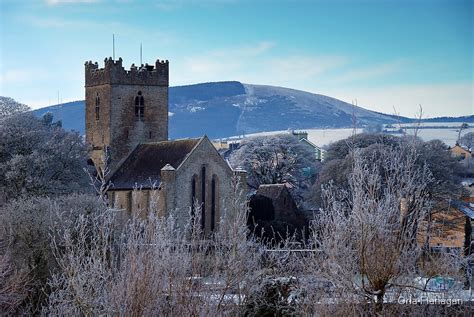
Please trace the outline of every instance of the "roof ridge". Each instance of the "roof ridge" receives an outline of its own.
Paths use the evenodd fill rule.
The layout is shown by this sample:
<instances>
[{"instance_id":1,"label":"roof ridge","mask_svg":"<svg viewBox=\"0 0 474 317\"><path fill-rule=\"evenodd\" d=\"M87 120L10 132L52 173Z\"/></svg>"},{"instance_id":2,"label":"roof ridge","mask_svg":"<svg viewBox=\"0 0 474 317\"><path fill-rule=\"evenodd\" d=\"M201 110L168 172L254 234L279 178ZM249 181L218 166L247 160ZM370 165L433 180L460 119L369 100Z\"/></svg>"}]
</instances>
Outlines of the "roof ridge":
<instances>
[{"instance_id":1,"label":"roof ridge","mask_svg":"<svg viewBox=\"0 0 474 317\"><path fill-rule=\"evenodd\" d=\"M123 163L117 169L110 179L114 185L114 189L128 189L133 187L132 184L137 183L145 188L149 184L149 179L159 182L161 177L161 169L168 164L174 168L177 169L181 164L189 155L199 143L201 139L193 139L189 138L178 140L169 140L157 142L140 142L136 147L125 159Z\"/></svg>"},{"instance_id":2,"label":"roof ridge","mask_svg":"<svg viewBox=\"0 0 474 317\"><path fill-rule=\"evenodd\" d=\"M137 144L138 146L141 145L148 145L159 144L176 142L193 141L198 141L201 139L199 138L183 138L181 139L167 140L161 141L157 141L141 142Z\"/></svg>"}]
</instances>

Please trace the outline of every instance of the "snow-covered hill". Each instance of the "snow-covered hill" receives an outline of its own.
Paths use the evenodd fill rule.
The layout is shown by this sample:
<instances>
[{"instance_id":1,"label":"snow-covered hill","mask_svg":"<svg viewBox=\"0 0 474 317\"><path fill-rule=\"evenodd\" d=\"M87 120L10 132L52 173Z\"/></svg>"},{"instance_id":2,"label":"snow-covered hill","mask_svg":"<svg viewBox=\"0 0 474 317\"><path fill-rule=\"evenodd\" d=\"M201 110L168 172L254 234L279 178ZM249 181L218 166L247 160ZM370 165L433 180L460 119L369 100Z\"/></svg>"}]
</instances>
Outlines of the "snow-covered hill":
<instances>
[{"instance_id":1,"label":"snow-covered hill","mask_svg":"<svg viewBox=\"0 0 474 317\"><path fill-rule=\"evenodd\" d=\"M373 112L330 97L287 88L261 85L243 84L239 82L215 82L184 86L170 87L169 105L170 117L170 138L194 137L206 134L212 138L226 137L235 135L269 131L293 129L328 128L339 128L353 126L353 112L357 119L357 126L361 126L379 123L391 123L398 120L394 116ZM64 128L75 130L84 133L84 101L77 101L39 109L33 112L39 116L51 111L56 120L62 120Z\"/></svg>"}]
</instances>

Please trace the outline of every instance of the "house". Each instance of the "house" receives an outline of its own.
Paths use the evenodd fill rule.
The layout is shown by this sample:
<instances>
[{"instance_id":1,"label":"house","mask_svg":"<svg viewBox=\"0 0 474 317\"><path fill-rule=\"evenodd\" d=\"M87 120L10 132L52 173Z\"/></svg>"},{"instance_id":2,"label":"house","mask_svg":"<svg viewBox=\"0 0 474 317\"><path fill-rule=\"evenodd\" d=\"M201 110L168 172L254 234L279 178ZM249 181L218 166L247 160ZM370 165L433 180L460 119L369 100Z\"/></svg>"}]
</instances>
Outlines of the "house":
<instances>
[{"instance_id":1,"label":"house","mask_svg":"<svg viewBox=\"0 0 474 317\"><path fill-rule=\"evenodd\" d=\"M472 157L472 154L470 150L461 146L458 144L454 145L456 146L450 148L451 153L453 157L457 157L463 159Z\"/></svg>"},{"instance_id":2,"label":"house","mask_svg":"<svg viewBox=\"0 0 474 317\"><path fill-rule=\"evenodd\" d=\"M220 151L219 149L219 153L227 160L231 157L229 156L240 147L240 140L235 140L226 142L227 144L227 148L222 147Z\"/></svg>"},{"instance_id":3,"label":"house","mask_svg":"<svg viewBox=\"0 0 474 317\"><path fill-rule=\"evenodd\" d=\"M316 160L321 161L325 160L324 159L324 153L325 151L310 141L308 139L308 133L305 131L295 131L291 130L291 134L297 137L300 143L304 144L304 145L309 147L314 151Z\"/></svg>"},{"instance_id":4,"label":"house","mask_svg":"<svg viewBox=\"0 0 474 317\"><path fill-rule=\"evenodd\" d=\"M219 154L209 139L205 136L198 139L168 140L168 100L169 62L157 60L154 65L131 66L130 70L125 70L122 65L122 59L105 58L103 69L90 61L85 63L86 127L86 141L89 147L89 155L99 175L103 175L109 183L107 194L112 205L121 210L127 215L153 212L163 216L173 214L182 226L199 211L201 215L201 226L206 234L215 230L230 200L234 198L235 186L246 186L245 172L232 170L228 164Z\"/></svg>"},{"instance_id":5,"label":"house","mask_svg":"<svg viewBox=\"0 0 474 317\"><path fill-rule=\"evenodd\" d=\"M223 152L229 149L229 145L227 141L219 140L212 140L212 143L214 147L219 151L217 152Z\"/></svg>"},{"instance_id":6,"label":"house","mask_svg":"<svg viewBox=\"0 0 474 317\"><path fill-rule=\"evenodd\" d=\"M467 205L463 202L459 201L450 201L446 206L437 208L431 213L430 235L429 242L430 249L435 251L439 248L460 249L466 254L471 254L474 250L474 236L472 230L472 225L474 221L474 211ZM420 227L420 234L418 237L418 242L422 244L426 243L424 231L427 229L428 223L424 222Z\"/></svg>"}]
</instances>

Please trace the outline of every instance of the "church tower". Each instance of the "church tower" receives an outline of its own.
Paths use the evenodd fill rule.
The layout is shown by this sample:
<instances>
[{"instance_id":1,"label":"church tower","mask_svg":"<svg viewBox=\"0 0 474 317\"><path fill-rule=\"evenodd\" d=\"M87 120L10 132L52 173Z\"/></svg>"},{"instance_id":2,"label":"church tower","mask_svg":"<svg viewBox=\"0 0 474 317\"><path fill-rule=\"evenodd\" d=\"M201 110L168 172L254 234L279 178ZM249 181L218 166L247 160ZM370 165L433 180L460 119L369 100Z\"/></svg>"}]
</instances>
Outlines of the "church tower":
<instances>
[{"instance_id":1,"label":"church tower","mask_svg":"<svg viewBox=\"0 0 474 317\"><path fill-rule=\"evenodd\" d=\"M142 65L138 67L133 64L129 70L125 70L122 65L122 59L114 60L106 57L104 68L99 68L97 63L85 62L85 103L86 141L89 146L89 155L97 168L102 168L103 156L105 149L109 155L109 168L113 171L119 162L123 160L138 143L145 142L164 141L168 139L168 104L169 62L157 60L155 65Z\"/></svg>"}]
</instances>

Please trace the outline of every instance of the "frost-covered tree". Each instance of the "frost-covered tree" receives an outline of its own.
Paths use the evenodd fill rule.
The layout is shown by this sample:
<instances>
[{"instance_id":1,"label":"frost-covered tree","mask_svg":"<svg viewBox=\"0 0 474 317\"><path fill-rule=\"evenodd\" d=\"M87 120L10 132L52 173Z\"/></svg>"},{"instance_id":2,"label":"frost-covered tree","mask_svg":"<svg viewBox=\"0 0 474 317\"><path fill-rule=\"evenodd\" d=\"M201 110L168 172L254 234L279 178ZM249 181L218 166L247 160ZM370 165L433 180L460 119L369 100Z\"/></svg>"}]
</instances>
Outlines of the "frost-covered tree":
<instances>
[{"instance_id":1,"label":"frost-covered tree","mask_svg":"<svg viewBox=\"0 0 474 317\"><path fill-rule=\"evenodd\" d=\"M381 133L383 129L383 125L380 123L375 123L366 126L363 131L366 133Z\"/></svg>"},{"instance_id":2,"label":"frost-covered tree","mask_svg":"<svg viewBox=\"0 0 474 317\"><path fill-rule=\"evenodd\" d=\"M462 135L462 131L470 127L469 126L467 123L462 123L458 130L458 134L457 143L460 143L461 135Z\"/></svg>"},{"instance_id":3,"label":"frost-covered tree","mask_svg":"<svg viewBox=\"0 0 474 317\"><path fill-rule=\"evenodd\" d=\"M459 161L452 156L448 146L440 140L432 140L427 142L423 142L418 139L415 143L415 150L418 157L417 162L419 166L426 164L426 165L432 174L432 181L428 183L427 187L430 194L436 201L440 203L454 198L458 199L464 192L461 184L461 180L463 175L463 169Z\"/></svg>"},{"instance_id":4,"label":"frost-covered tree","mask_svg":"<svg viewBox=\"0 0 474 317\"><path fill-rule=\"evenodd\" d=\"M256 189L262 184L288 184L291 189L293 195L297 198L301 192L307 190L311 184L316 173L317 166L313 151L305 145L301 144L295 136L284 134L279 135L254 137L243 140L238 150L231 154L230 161L234 168L241 167L247 171L247 175L248 185L252 188Z\"/></svg>"},{"instance_id":5,"label":"frost-covered tree","mask_svg":"<svg viewBox=\"0 0 474 317\"><path fill-rule=\"evenodd\" d=\"M0 254L0 311L5 314L12 314L16 312L21 304L27 296L28 291L26 273L15 271L11 264L9 254Z\"/></svg>"},{"instance_id":6,"label":"frost-covered tree","mask_svg":"<svg viewBox=\"0 0 474 317\"><path fill-rule=\"evenodd\" d=\"M251 239L246 239L249 234L246 224L246 204L238 197L226 207L226 211L221 219L216 233L204 239L200 226L199 211L196 217L190 217L186 227L179 227L173 214L162 217L150 213L147 217L132 217L123 228L116 227L117 210L109 209L105 206L101 209L79 217L72 230L66 231L55 242L55 255L61 269L50 281L51 293L43 313L55 315L101 315L200 316L243 315L251 288L261 279L262 248ZM237 193L241 198L243 193Z\"/></svg>"},{"instance_id":7,"label":"frost-covered tree","mask_svg":"<svg viewBox=\"0 0 474 317\"><path fill-rule=\"evenodd\" d=\"M463 169L464 175L466 177L474 177L474 157L470 157L472 158L466 158L460 162L461 165Z\"/></svg>"},{"instance_id":8,"label":"frost-covered tree","mask_svg":"<svg viewBox=\"0 0 474 317\"><path fill-rule=\"evenodd\" d=\"M474 177L474 157L470 157L472 158L466 158L460 161L460 163L463 169L463 176L466 177ZM468 132L460 138L459 143L461 146L465 146L473 152L474 150L474 132Z\"/></svg>"},{"instance_id":9,"label":"frost-covered tree","mask_svg":"<svg viewBox=\"0 0 474 317\"><path fill-rule=\"evenodd\" d=\"M468 132L461 137L459 141L459 144L465 146L473 151L474 149L474 132Z\"/></svg>"},{"instance_id":10,"label":"frost-covered tree","mask_svg":"<svg viewBox=\"0 0 474 317\"><path fill-rule=\"evenodd\" d=\"M361 154L364 155L370 153L370 149L375 149L382 145L388 148L402 148L408 144L412 144L417 158L416 162L420 167L426 165L432 174L432 179L427 185L427 189L431 196L439 202L443 202L452 198L457 198L464 193L460 181L463 174L463 169L459 162L451 156L448 146L439 140L435 140L424 142L419 139L411 137L400 137L382 134L359 134L332 144L328 148L326 157L318 178L309 194L308 199L312 201L315 205L321 205L321 186L327 184L331 181L339 186L348 187L348 180L347 176L352 172L353 166L353 156L352 154L355 149L368 149Z\"/></svg>"},{"instance_id":11,"label":"frost-covered tree","mask_svg":"<svg viewBox=\"0 0 474 317\"><path fill-rule=\"evenodd\" d=\"M333 160L344 159L353 149L360 148L365 148L373 144L398 145L400 138L389 134L377 133L360 133L342 140L336 141L338 142L331 143L327 149L324 157L326 163Z\"/></svg>"},{"instance_id":12,"label":"frost-covered tree","mask_svg":"<svg viewBox=\"0 0 474 317\"><path fill-rule=\"evenodd\" d=\"M329 283L328 294L312 294L323 298L308 298L307 304L318 310L316 303L320 303L329 298L339 304L330 308L341 314L346 308L358 306L365 310L372 309L379 314L398 305L384 305L384 302L398 303L399 298L410 298L427 290L427 282L437 276L463 281L461 270L463 261L459 253L442 250L435 256L431 256L419 241L420 236L429 234L423 224L432 206L428 188L432 175L427 166L418 166L416 150L412 146L392 147L379 145L375 148L357 149L353 152L353 165L348 178L348 187L343 187L330 183L323 188L324 206L316 221L311 241L321 251L312 257L314 262L308 262L308 267L315 275L325 279ZM354 310L346 311L349 314L355 314Z\"/></svg>"},{"instance_id":13,"label":"frost-covered tree","mask_svg":"<svg viewBox=\"0 0 474 317\"><path fill-rule=\"evenodd\" d=\"M0 202L21 196L49 195L70 193L76 191L82 191L88 188L88 179L83 170L86 166L87 155L85 143L78 133L67 132L58 126L50 117L45 119L37 119L31 114L27 113L12 116L0 121L0 175L4 176L0 178Z\"/></svg>"},{"instance_id":14,"label":"frost-covered tree","mask_svg":"<svg viewBox=\"0 0 474 317\"><path fill-rule=\"evenodd\" d=\"M51 247L52 238L63 235L65 231L72 230L78 216L91 213L97 208L102 206L94 195L72 194L70 195L51 198L45 197L35 197L12 200L0 208L0 264L4 259L5 278L11 285L7 292L15 292L8 296L5 305L10 307L1 310L18 313L18 310L28 310L24 313L35 314L44 302L46 296L47 280L58 268ZM1 294L2 283L0 283L0 292Z\"/></svg>"},{"instance_id":15,"label":"frost-covered tree","mask_svg":"<svg viewBox=\"0 0 474 317\"><path fill-rule=\"evenodd\" d=\"M9 117L13 115L25 112L31 109L26 105L16 102L13 98L0 96L0 121Z\"/></svg>"}]
</instances>

